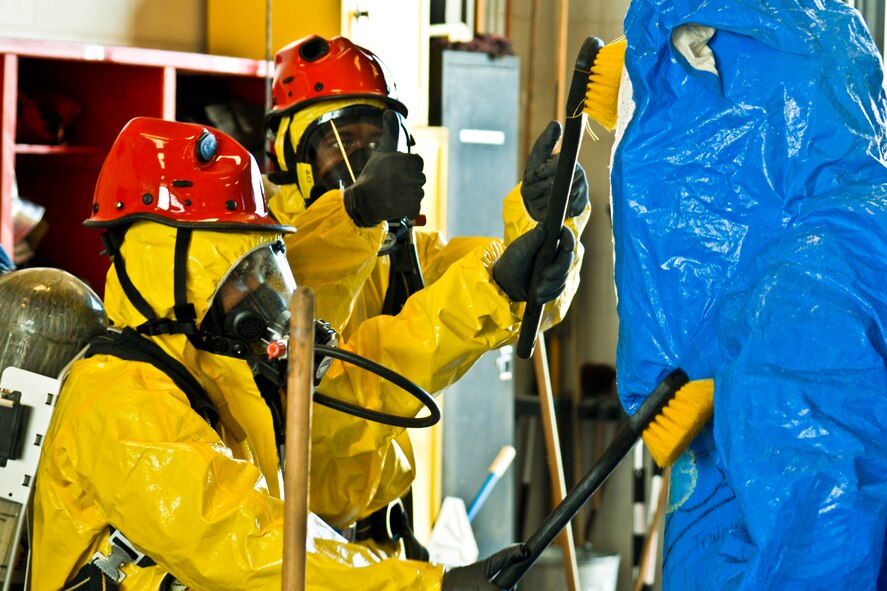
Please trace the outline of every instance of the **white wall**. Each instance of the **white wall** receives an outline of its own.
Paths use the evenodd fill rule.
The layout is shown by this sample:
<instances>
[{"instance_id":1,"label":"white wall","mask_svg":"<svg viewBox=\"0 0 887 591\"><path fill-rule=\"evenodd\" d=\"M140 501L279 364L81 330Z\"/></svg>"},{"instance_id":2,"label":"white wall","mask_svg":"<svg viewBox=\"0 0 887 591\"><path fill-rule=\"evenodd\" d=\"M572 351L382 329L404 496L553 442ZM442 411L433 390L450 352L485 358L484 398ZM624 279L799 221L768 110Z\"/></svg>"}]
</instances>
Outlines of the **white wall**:
<instances>
[{"instance_id":1,"label":"white wall","mask_svg":"<svg viewBox=\"0 0 887 591\"><path fill-rule=\"evenodd\" d=\"M61 41L71 41L185 51L203 51L205 47L205 0L94 0L84 1L62 0L0 0L0 36Z\"/></svg>"}]
</instances>

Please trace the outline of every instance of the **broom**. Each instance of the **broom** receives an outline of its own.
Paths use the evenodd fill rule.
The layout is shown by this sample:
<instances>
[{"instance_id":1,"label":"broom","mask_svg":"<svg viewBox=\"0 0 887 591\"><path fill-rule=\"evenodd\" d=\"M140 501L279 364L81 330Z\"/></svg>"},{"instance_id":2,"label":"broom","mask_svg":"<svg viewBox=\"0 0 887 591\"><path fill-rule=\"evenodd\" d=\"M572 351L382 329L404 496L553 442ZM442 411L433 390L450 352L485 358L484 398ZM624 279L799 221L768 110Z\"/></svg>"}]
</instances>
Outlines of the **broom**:
<instances>
[{"instance_id":1,"label":"broom","mask_svg":"<svg viewBox=\"0 0 887 591\"><path fill-rule=\"evenodd\" d=\"M646 443L654 460L663 468L671 465L688 446L712 415L714 386L712 379L689 382L685 372L677 368L667 376L633 415L625 422L601 457L574 487L527 541L522 544L524 559L505 568L491 578L491 582L503 589L512 589L583 505L612 473L620 462L631 450L640 437Z\"/></svg>"}]
</instances>

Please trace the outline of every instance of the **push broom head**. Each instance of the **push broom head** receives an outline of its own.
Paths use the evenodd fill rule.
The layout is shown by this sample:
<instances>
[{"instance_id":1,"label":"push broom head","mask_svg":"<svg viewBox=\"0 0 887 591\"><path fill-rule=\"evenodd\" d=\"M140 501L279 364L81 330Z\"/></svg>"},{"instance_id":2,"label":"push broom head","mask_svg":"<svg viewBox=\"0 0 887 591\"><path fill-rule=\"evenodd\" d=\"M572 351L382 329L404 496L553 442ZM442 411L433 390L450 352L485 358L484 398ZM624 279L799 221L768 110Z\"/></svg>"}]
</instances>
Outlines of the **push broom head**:
<instances>
[{"instance_id":1,"label":"push broom head","mask_svg":"<svg viewBox=\"0 0 887 591\"><path fill-rule=\"evenodd\" d=\"M598 52L590 69L584 105L584 111L593 119L611 131L615 130L617 119L617 109L618 95L627 44L624 36L602 47Z\"/></svg>"},{"instance_id":2,"label":"push broom head","mask_svg":"<svg viewBox=\"0 0 887 591\"><path fill-rule=\"evenodd\" d=\"M663 468L672 465L689 445L711 417L713 413L713 404L714 382L710 379L691 381L680 388L643 432L642 437L656 463Z\"/></svg>"},{"instance_id":3,"label":"push broom head","mask_svg":"<svg viewBox=\"0 0 887 591\"><path fill-rule=\"evenodd\" d=\"M673 371L662 381L641 406L629 419L635 428L639 431L653 458L660 467L664 468L673 464L688 446L712 416L713 406L714 382L710 379L689 382L686 373L679 369Z\"/></svg>"}]
</instances>

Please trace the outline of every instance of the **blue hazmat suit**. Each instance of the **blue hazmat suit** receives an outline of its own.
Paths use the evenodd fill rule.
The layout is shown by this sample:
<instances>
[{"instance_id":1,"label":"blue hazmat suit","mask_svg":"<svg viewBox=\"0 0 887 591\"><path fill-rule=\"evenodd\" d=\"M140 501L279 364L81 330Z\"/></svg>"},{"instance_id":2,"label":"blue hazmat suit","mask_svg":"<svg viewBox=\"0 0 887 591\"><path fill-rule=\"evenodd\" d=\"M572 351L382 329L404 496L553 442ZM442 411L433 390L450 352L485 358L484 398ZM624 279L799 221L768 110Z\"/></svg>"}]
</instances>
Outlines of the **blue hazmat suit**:
<instances>
[{"instance_id":1,"label":"blue hazmat suit","mask_svg":"<svg viewBox=\"0 0 887 591\"><path fill-rule=\"evenodd\" d=\"M887 589L887 339L887 136L887 118L881 58L859 13L841 2L825 0L746 0L723 2L683 0L634 0L625 19L626 63L634 111L621 111L611 176L615 256L620 324L617 358L619 390L623 405L632 413L670 369L682 366L692 379L715 378L715 417L673 467L663 554L664 589ZM700 25L704 33L680 52L676 39Z\"/></svg>"}]
</instances>

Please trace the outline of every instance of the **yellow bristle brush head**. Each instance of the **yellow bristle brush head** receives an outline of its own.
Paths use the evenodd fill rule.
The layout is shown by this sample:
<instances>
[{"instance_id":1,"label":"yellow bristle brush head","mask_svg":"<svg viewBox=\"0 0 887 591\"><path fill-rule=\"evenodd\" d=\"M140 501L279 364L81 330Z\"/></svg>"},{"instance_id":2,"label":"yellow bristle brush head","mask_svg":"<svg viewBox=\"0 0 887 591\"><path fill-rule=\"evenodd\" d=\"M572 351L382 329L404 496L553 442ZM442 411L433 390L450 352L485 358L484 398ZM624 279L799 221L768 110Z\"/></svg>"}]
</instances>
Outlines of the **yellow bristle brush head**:
<instances>
[{"instance_id":1,"label":"yellow bristle brush head","mask_svg":"<svg viewBox=\"0 0 887 591\"><path fill-rule=\"evenodd\" d=\"M618 95L627 44L624 36L600 48L590 70L583 110L593 119L612 132L616 128Z\"/></svg>"},{"instance_id":2,"label":"yellow bristle brush head","mask_svg":"<svg viewBox=\"0 0 887 591\"><path fill-rule=\"evenodd\" d=\"M674 463L713 415L714 389L714 381L710 379L691 381L681 387L643 431L642 437L657 465L664 468Z\"/></svg>"}]
</instances>

